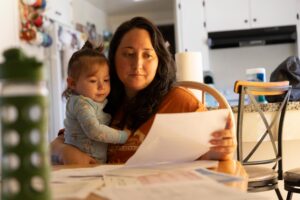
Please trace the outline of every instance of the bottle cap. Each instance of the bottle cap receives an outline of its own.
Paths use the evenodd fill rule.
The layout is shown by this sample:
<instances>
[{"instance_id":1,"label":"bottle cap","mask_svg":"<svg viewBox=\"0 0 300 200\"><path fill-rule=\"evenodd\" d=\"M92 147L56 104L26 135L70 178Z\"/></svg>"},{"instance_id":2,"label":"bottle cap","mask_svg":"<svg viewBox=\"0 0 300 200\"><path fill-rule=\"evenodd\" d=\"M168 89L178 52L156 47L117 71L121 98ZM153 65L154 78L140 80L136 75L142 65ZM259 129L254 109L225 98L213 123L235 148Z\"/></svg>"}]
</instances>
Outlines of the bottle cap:
<instances>
[{"instance_id":1,"label":"bottle cap","mask_svg":"<svg viewBox=\"0 0 300 200\"><path fill-rule=\"evenodd\" d=\"M12 48L7 50L3 53L4 58L4 62L0 64L0 79L8 80L23 81L39 81L44 79L44 75L42 66L42 62L37 61L34 57L28 57L23 53L21 49L16 48Z\"/></svg>"},{"instance_id":2,"label":"bottle cap","mask_svg":"<svg viewBox=\"0 0 300 200\"><path fill-rule=\"evenodd\" d=\"M265 68L249 68L251 69L246 69L246 74L253 74L262 73L266 73L266 72Z\"/></svg>"}]
</instances>

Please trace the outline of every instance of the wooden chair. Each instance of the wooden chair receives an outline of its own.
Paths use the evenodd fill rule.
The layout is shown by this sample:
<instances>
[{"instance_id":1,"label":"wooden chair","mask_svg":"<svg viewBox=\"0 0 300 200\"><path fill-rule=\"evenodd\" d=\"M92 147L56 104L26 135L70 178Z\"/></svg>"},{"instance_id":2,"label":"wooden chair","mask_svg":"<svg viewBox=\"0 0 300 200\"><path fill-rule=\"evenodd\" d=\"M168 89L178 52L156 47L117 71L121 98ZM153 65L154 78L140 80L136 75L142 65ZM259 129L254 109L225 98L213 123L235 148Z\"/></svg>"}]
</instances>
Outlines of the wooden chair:
<instances>
[{"instance_id":1,"label":"wooden chair","mask_svg":"<svg viewBox=\"0 0 300 200\"><path fill-rule=\"evenodd\" d=\"M300 168L294 168L296 169L289 170L284 173L284 189L288 192L286 200L291 200L293 195L293 193L300 193Z\"/></svg>"},{"instance_id":2,"label":"wooden chair","mask_svg":"<svg viewBox=\"0 0 300 200\"><path fill-rule=\"evenodd\" d=\"M258 192L270 190L275 190L277 197L281 200L282 198L281 194L278 188L278 179L282 181L282 133L286 108L287 103L289 99L291 88L288 81L278 82L257 82L235 81L234 92L239 94L239 100L237 118L237 158L244 166L249 176L248 185L248 192ZM262 133L255 144L246 153L244 152L243 133L243 119L245 111L244 109L245 103L245 96L248 96L250 100L250 105L252 105L255 113L257 112L262 120L266 130ZM268 120L261 108L255 97L258 95L270 96L279 95L283 95L283 99L278 110L271 120ZM253 158L253 155L258 152L258 150L262 148L262 143L267 137L272 147L273 154L271 158L259 159ZM274 127L278 127L275 134L272 129Z\"/></svg>"},{"instance_id":3,"label":"wooden chair","mask_svg":"<svg viewBox=\"0 0 300 200\"><path fill-rule=\"evenodd\" d=\"M214 88L203 83L191 81L180 81L175 85L191 89L199 90L202 92L201 97L201 99L200 99L203 104L206 105L206 101L205 96L206 98L206 93L209 94L214 97L214 98L217 102L219 104L218 107L219 109L226 108L231 110L231 107L226 99L219 91Z\"/></svg>"},{"instance_id":4,"label":"wooden chair","mask_svg":"<svg viewBox=\"0 0 300 200\"><path fill-rule=\"evenodd\" d=\"M228 109L229 111L230 116L232 120L232 130L235 130L236 125L235 124L234 116L232 110L232 109L225 97L216 89L206 84L198 82L190 81L179 81L181 82L177 82L177 86L186 87L184 88L199 90L203 93L201 93L201 98L200 100L205 107L206 105L206 94L208 94L212 96L216 101L218 104L217 108L220 109ZM235 133L233 133L234 135L235 138ZM236 142L236 140L233 141Z\"/></svg>"}]
</instances>

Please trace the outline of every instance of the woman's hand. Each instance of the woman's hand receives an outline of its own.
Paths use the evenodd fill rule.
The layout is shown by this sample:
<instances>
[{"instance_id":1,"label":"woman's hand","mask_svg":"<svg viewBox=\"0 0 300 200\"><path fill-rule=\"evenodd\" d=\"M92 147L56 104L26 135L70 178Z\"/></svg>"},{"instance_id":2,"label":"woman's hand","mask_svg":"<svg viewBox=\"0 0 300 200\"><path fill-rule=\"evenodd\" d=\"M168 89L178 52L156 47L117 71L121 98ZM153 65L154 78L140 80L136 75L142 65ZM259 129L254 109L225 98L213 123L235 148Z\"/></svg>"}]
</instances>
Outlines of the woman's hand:
<instances>
[{"instance_id":1,"label":"woman's hand","mask_svg":"<svg viewBox=\"0 0 300 200\"><path fill-rule=\"evenodd\" d=\"M52 163L57 164L80 164L84 165L91 164L97 164L96 160L91 157L77 148L71 145L65 144L64 143L64 137L63 135L59 135L58 137L54 139L51 143L51 153Z\"/></svg>"},{"instance_id":2,"label":"woman's hand","mask_svg":"<svg viewBox=\"0 0 300 200\"><path fill-rule=\"evenodd\" d=\"M236 143L234 137L234 133L232 120L230 116L229 116L227 120L225 129L223 130L212 133L212 137L213 137L210 141L210 143L214 146L211 146L209 152L208 152L202 156L201 157L200 159L213 160L229 160L233 159L233 155L235 151L236 147Z\"/></svg>"}]
</instances>

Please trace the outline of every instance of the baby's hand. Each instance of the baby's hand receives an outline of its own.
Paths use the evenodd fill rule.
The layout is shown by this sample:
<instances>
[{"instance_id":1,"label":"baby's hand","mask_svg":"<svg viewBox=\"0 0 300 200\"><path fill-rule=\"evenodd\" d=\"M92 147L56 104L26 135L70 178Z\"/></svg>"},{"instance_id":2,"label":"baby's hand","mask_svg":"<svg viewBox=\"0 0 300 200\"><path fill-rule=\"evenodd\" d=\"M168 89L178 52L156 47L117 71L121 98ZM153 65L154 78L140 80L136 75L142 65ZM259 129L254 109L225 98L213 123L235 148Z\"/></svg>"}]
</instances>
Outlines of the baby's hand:
<instances>
[{"instance_id":1,"label":"baby's hand","mask_svg":"<svg viewBox=\"0 0 300 200\"><path fill-rule=\"evenodd\" d=\"M124 130L126 133L128 137L128 139L131 135L131 131L129 129L125 128Z\"/></svg>"}]
</instances>

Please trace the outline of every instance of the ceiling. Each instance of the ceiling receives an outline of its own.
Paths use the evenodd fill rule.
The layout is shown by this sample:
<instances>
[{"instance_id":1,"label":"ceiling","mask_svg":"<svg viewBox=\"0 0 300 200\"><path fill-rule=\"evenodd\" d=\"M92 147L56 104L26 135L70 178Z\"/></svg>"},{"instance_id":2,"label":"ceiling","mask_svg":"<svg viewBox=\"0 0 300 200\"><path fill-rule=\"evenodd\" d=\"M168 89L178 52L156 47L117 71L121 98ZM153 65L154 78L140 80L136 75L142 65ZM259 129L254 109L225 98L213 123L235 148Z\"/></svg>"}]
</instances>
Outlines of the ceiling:
<instances>
[{"instance_id":1,"label":"ceiling","mask_svg":"<svg viewBox=\"0 0 300 200\"><path fill-rule=\"evenodd\" d=\"M165 11L171 11L172 13L173 8L173 4L174 0L141 0L137 1L131 0L86 0L89 1L89 2L105 12L109 15L124 15L132 13L150 12Z\"/></svg>"}]
</instances>

